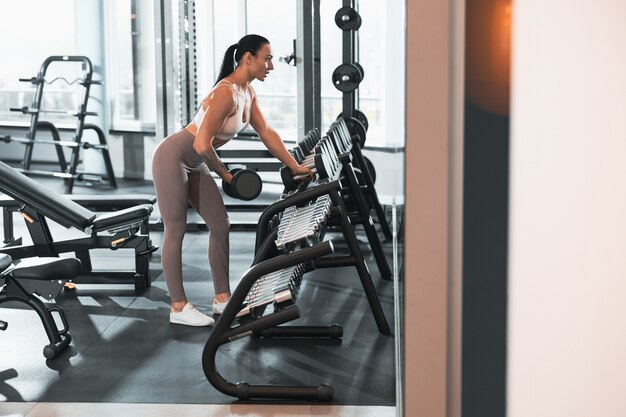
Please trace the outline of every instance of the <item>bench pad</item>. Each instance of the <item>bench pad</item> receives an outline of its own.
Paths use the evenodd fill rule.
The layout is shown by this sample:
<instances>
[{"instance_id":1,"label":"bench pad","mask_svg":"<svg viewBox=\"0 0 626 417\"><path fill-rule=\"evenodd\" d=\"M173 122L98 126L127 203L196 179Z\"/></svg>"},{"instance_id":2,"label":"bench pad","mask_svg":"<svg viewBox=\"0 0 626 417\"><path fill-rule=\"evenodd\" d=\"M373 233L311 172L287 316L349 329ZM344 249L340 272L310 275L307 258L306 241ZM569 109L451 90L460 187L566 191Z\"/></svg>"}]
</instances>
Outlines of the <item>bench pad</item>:
<instances>
[{"instance_id":1,"label":"bench pad","mask_svg":"<svg viewBox=\"0 0 626 417\"><path fill-rule=\"evenodd\" d=\"M69 279L75 278L81 271L82 266L80 261L75 258L62 258L44 257L42 258L26 258L15 262L16 266L12 273L15 278L25 279L40 280Z\"/></svg>"},{"instance_id":2,"label":"bench pad","mask_svg":"<svg viewBox=\"0 0 626 417\"><path fill-rule=\"evenodd\" d=\"M147 218L149 217L152 211L152 205L144 204L114 212L105 214L96 218L92 225L92 230L95 232L117 228L124 226L143 222Z\"/></svg>"}]
</instances>

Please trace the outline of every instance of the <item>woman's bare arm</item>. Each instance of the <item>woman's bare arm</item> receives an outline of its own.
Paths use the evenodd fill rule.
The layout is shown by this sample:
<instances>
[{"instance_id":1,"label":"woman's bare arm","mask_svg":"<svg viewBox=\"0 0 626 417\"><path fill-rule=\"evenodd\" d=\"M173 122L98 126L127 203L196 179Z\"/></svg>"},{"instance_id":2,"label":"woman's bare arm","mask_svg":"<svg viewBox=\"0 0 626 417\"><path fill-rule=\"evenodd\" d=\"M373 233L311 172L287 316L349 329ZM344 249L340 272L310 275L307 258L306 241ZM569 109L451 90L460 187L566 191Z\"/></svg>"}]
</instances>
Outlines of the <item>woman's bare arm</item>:
<instances>
[{"instance_id":1,"label":"woman's bare arm","mask_svg":"<svg viewBox=\"0 0 626 417\"><path fill-rule=\"evenodd\" d=\"M227 182L230 183L232 176L217 154L213 145L213 141L216 135L220 132L229 116L233 114L237 108L237 102L230 88L217 88L207 98L207 104L204 117L199 126L193 145L194 150L201 156L209 168Z\"/></svg>"}]
</instances>

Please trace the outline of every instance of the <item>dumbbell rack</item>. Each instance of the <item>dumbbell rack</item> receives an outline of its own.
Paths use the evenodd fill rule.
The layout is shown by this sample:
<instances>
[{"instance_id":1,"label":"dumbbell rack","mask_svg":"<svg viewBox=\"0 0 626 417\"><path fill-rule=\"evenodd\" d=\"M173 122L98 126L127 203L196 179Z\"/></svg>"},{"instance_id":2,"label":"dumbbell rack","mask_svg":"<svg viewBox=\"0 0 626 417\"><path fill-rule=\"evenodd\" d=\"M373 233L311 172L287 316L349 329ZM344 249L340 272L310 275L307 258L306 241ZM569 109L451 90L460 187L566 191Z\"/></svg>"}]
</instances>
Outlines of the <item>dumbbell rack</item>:
<instances>
[{"instance_id":1,"label":"dumbbell rack","mask_svg":"<svg viewBox=\"0 0 626 417\"><path fill-rule=\"evenodd\" d=\"M308 399L327 401L333 397L333 388L326 384L316 386L252 385L246 382L230 383L218 373L216 361L217 351L220 346L243 337L254 335L265 338L288 337L341 338L344 332L340 325L333 324L322 326L279 326L300 317L300 312L293 296L298 289L291 286L293 277L296 281L293 286L298 286L303 273L319 267L355 266L380 333L391 336L391 332L347 215L339 191L341 186L338 180L320 184L315 188L295 193L269 206L261 216L259 223L261 232L257 232L257 250L253 264L237 286L209 336L203 352L203 369L208 380L217 390L244 401L254 398L277 398ZM342 218L341 226L350 251L350 256L329 257L334 251L331 241L323 241L325 220L331 215ZM278 273L279 278L288 278L289 282L282 281L281 293L275 293L272 286L267 300L267 287L261 293L265 298L255 307L250 308L246 303L250 296L254 294L253 288L263 287L263 281L267 279L272 285ZM296 230L290 231L280 225L273 226L271 220L279 213L284 215L283 220ZM302 234L302 225L306 226L314 216L319 227L311 234L306 231ZM265 308L274 303L274 312L266 313ZM296 219L298 213L303 213L300 224ZM283 292L289 293L284 298L280 298ZM288 291L282 290L285 285L289 286ZM232 326L238 320L238 325Z\"/></svg>"},{"instance_id":2,"label":"dumbbell rack","mask_svg":"<svg viewBox=\"0 0 626 417\"><path fill-rule=\"evenodd\" d=\"M368 268L353 230L353 226L339 192L342 186L339 180L324 180L314 184L303 184L303 188L268 207L260 216L255 242L255 262L266 257L267 246L266 241L272 233L272 227L276 226L275 216L292 205L298 205L305 201L309 201L323 195L329 195L332 202L333 208L329 221L339 226L349 250L350 255L325 258L316 260L314 264L316 268L355 267L357 271L380 333L387 335L391 333L383 312ZM381 274L385 280L391 280L391 273L381 268ZM337 168L341 171L341 165Z\"/></svg>"},{"instance_id":3,"label":"dumbbell rack","mask_svg":"<svg viewBox=\"0 0 626 417\"><path fill-rule=\"evenodd\" d=\"M332 124L325 138L320 138L317 129L310 130L291 153L300 164L307 155L315 161L315 169L319 179L336 180L341 179L341 191L346 203L351 202L351 209L346 211L352 224L360 224L364 229L382 279L391 280L392 274L381 243L374 226L370 213L370 208L365 193L374 190L360 185L352 165L353 160L351 151L353 146L348 129L342 118ZM288 167L283 167L280 172L285 186L285 194L292 192L297 189L299 192L307 187L316 187L315 183L303 183L299 186ZM257 229L257 233L263 229L261 225ZM257 243L261 238L257 236Z\"/></svg>"},{"instance_id":4,"label":"dumbbell rack","mask_svg":"<svg viewBox=\"0 0 626 417\"><path fill-rule=\"evenodd\" d=\"M36 77L19 79L23 82L27 82L37 87L30 107L10 108L10 110L30 115L30 122L28 132L25 138L13 137L9 135L1 136L0 140L7 143L14 142L25 144L24 157L19 170L26 174L52 176L65 179L65 193L72 193L76 181L86 180L105 182L112 187L117 187L105 135L103 131L98 126L85 123L85 116L97 116L95 112L87 111L90 89L92 85L101 85L100 81L92 80L93 68L91 61L86 56L51 56L45 59ZM41 107L45 85L54 83L58 81L65 81L69 86L77 82L83 87L82 98L77 111L42 109ZM37 170L31 169L33 148L35 144L55 145L60 171ZM44 113L63 114L76 117L76 125L72 141L61 141L58 128L49 121L39 121L39 116ZM80 161L80 149L95 149L101 152L104 162L106 173L104 177L99 174L77 171L77 167ZM46 73L51 63L67 63L78 62L82 64L82 76L71 82L62 77L58 77L50 81L46 81ZM98 136L99 144L94 144L81 141L85 130L94 130ZM52 140L35 139L38 129L46 129L51 132ZM71 156L68 164L65 158L63 147L71 148Z\"/></svg>"}]
</instances>

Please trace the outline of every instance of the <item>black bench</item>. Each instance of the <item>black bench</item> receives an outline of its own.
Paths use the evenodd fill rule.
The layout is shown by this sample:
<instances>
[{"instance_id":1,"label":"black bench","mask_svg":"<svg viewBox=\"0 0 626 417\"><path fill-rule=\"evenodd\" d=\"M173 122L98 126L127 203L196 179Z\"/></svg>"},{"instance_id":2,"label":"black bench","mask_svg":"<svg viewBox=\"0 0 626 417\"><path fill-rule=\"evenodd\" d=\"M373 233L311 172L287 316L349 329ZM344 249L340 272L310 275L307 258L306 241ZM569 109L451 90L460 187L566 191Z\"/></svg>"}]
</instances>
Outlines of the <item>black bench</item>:
<instances>
[{"instance_id":1,"label":"black bench","mask_svg":"<svg viewBox=\"0 0 626 417\"><path fill-rule=\"evenodd\" d=\"M147 194L92 195L64 194L65 197L77 203L83 207L94 212L108 212L117 211L144 204L154 205L156 202L156 196ZM0 195L0 206L3 210L3 227L4 237L3 244L7 246L21 245L21 238L14 237L13 218L13 213L20 209L22 204L9 196L5 195ZM147 217L141 227L141 233L148 234L149 230Z\"/></svg>"},{"instance_id":2,"label":"black bench","mask_svg":"<svg viewBox=\"0 0 626 417\"><path fill-rule=\"evenodd\" d=\"M68 346L72 339L69 333L69 326L63 311L59 305L46 306L35 294L51 302L62 290L66 280L76 277L81 271L81 262L74 258L34 258L21 260L13 267L11 257L5 254L0 254L0 282L4 280L4 284L0 286L0 304L10 301L16 301L25 304L37 312L42 322L50 343L44 347L43 354L48 360L56 357ZM64 327L59 329L51 313L57 313ZM8 323L0 321L0 330L6 330Z\"/></svg>"},{"instance_id":3,"label":"black bench","mask_svg":"<svg viewBox=\"0 0 626 417\"><path fill-rule=\"evenodd\" d=\"M107 283L134 282L136 291L142 291L151 285L149 266L149 254L158 248L152 246L148 236L140 233L141 226L149 217L152 211L152 204L143 204L98 216L93 212L83 207L79 204L49 189L0 161L0 191L8 195L21 205L17 210L24 218L32 240L33 245L18 245L0 248L0 253L9 254L14 260L30 257L57 257L62 253L74 252L76 257L82 262L81 282L99 282L90 280L90 276L102 277L103 274L93 270L89 250L104 248L115 250L122 248L133 249L135 253L135 271L107 271L105 277ZM67 228L74 228L86 233L86 237L58 241L54 241L47 222L47 218Z\"/></svg>"}]
</instances>

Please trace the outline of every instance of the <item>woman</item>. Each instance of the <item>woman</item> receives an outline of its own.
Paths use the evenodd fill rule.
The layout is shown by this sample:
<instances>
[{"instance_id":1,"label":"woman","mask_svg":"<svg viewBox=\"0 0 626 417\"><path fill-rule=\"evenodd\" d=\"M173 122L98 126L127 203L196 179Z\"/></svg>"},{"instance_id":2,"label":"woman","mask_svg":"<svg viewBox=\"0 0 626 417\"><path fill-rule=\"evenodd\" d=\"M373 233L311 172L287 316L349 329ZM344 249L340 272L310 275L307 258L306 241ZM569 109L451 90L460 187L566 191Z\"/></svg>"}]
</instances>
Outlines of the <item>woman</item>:
<instances>
[{"instance_id":1,"label":"woman","mask_svg":"<svg viewBox=\"0 0 626 417\"><path fill-rule=\"evenodd\" d=\"M229 184L232 176L217 155L216 150L249 125L256 131L269 151L296 174L302 174L315 177L311 170L298 164L288 151L277 132L269 126L258 106L254 89L249 84L254 80L264 81L273 68L271 48L268 39L258 35L247 35L226 50L217 82L201 104L192 122L178 132L164 139L156 148L153 159L153 176L159 207L165 228L162 246L162 261L165 278L171 298L170 323L194 326L207 326L213 324L214 320L196 309L187 301L182 282L182 243L186 227L186 213L189 202L196 209L207 225L209 232L209 245L208 256L213 278L215 297L213 305L213 314L220 314L230 297L229 278L229 222L222 197L209 170L213 171Z\"/></svg>"}]
</instances>

